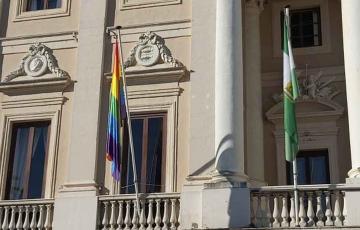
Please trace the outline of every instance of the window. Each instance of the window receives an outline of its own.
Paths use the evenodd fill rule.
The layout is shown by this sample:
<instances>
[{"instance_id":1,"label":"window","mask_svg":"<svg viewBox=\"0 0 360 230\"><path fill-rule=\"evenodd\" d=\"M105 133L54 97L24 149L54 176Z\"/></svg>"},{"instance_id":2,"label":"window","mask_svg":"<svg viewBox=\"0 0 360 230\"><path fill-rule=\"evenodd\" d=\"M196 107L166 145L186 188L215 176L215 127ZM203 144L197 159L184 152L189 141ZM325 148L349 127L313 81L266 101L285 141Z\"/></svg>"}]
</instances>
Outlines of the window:
<instances>
[{"instance_id":1,"label":"window","mask_svg":"<svg viewBox=\"0 0 360 230\"><path fill-rule=\"evenodd\" d=\"M61 0L27 0L26 5L26 11L33 11L51 9L60 8L61 6Z\"/></svg>"},{"instance_id":2,"label":"window","mask_svg":"<svg viewBox=\"0 0 360 230\"><path fill-rule=\"evenodd\" d=\"M11 200L40 198L44 197L47 159L48 155L48 139L50 122L36 122L34 123L18 123L13 125L11 141L9 162L8 167L6 184L5 199Z\"/></svg>"},{"instance_id":3,"label":"window","mask_svg":"<svg viewBox=\"0 0 360 230\"><path fill-rule=\"evenodd\" d=\"M298 181L298 184L330 184L329 164L328 155L328 149L325 150L320 150L300 151L297 156ZM293 184L292 162L287 162L287 175L288 184Z\"/></svg>"},{"instance_id":4,"label":"window","mask_svg":"<svg viewBox=\"0 0 360 230\"><path fill-rule=\"evenodd\" d=\"M315 8L303 9L290 10L290 14L291 40L293 48L307 47L322 46L321 25L320 7ZM282 11L281 16L281 29L283 24L283 17L284 15ZM281 35L281 36L283 40L283 35Z\"/></svg>"},{"instance_id":5,"label":"window","mask_svg":"<svg viewBox=\"0 0 360 230\"><path fill-rule=\"evenodd\" d=\"M134 115L132 118L132 127L135 157L139 187L139 192L144 193L165 192L165 173L166 141L166 114L147 114L145 115ZM122 158L122 166L121 193L134 193L134 185L132 165L130 152L129 150L127 155Z\"/></svg>"}]
</instances>

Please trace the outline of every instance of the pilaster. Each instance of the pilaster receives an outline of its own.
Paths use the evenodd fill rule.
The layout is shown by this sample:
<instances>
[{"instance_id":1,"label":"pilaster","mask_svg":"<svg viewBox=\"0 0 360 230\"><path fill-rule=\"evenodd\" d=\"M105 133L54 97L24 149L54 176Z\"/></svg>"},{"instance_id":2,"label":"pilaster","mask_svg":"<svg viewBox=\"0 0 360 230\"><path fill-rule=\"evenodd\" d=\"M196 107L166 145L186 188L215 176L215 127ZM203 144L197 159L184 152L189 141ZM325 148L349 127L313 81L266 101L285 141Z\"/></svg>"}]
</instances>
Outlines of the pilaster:
<instances>
[{"instance_id":1,"label":"pilaster","mask_svg":"<svg viewBox=\"0 0 360 230\"><path fill-rule=\"evenodd\" d=\"M263 137L263 121L262 100L261 67L261 45L260 22L260 14L264 7L264 0L247 0L245 3L245 36L245 46L244 50L245 56L244 64L245 82L245 103L246 145L245 153L246 155L246 171L249 178L249 184L264 185L264 160Z\"/></svg>"}]
</instances>

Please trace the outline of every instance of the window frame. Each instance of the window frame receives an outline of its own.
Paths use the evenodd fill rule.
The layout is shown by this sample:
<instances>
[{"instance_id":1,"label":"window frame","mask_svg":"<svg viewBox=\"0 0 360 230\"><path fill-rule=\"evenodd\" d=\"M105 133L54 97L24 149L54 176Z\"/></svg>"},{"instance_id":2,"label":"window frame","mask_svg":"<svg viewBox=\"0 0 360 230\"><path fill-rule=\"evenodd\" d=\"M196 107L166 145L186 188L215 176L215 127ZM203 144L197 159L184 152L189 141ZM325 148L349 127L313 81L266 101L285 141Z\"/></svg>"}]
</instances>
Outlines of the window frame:
<instances>
[{"instance_id":1,"label":"window frame","mask_svg":"<svg viewBox=\"0 0 360 230\"><path fill-rule=\"evenodd\" d=\"M162 123L163 132L162 135L162 156L161 163L162 161L161 170L161 183L162 187L160 192L165 192L166 178L166 168L167 142L166 144L167 138L167 115L165 112L159 111L158 112L154 111L155 112L151 112L139 113L139 112L131 114L131 119L143 119L144 123L143 122L142 143L142 154L141 152L142 161L140 173L137 174L140 182L140 178L147 178L147 155L148 139L149 141L148 134L148 123L149 119L159 117L163 118ZM124 173L128 171L128 168L123 168L123 172L121 180L121 187L126 180L126 173ZM139 189L147 192L147 184L140 184ZM132 159L127 158L123 160L128 162L122 162L123 166L130 167L128 161Z\"/></svg>"},{"instance_id":2,"label":"window frame","mask_svg":"<svg viewBox=\"0 0 360 230\"><path fill-rule=\"evenodd\" d=\"M60 17L69 16L70 14L70 7L71 1L69 0L61 0L61 7L52 9L47 9L32 11L28 11L26 10L27 6L27 0L15 0L16 4L15 9L16 10L14 19L12 20L15 22L33 20L49 18Z\"/></svg>"},{"instance_id":3,"label":"window frame","mask_svg":"<svg viewBox=\"0 0 360 230\"><path fill-rule=\"evenodd\" d=\"M25 158L26 158L25 163L26 166L25 175L28 174L28 175L22 185L26 188L22 198L20 199L30 199L25 197L25 193L27 197L28 190L27 186L29 183L29 178L30 174L29 173L31 162L30 156L32 152L31 150L33 146L33 142L35 127L41 127L38 125L47 126L47 137L46 141L45 152L44 169L42 183L42 193L39 199L45 197L45 186L46 182L47 168L49 157L49 143L51 128L50 129L51 122L48 120L42 120L44 121L28 122L17 122L13 123L11 133L10 146L9 153L12 153L16 145L16 137L14 131L15 128L24 127L29 127L28 145L27 152ZM9 160L8 165L8 169L6 175L6 181L5 196L9 189L8 186L10 185L8 182L10 170L9 166L15 162Z\"/></svg>"},{"instance_id":4,"label":"window frame","mask_svg":"<svg viewBox=\"0 0 360 230\"><path fill-rule=\"evenodd\" d=\"M26 106L22 108L24 102L31 107L32 103L36 104L37 102L28 101L24 100L20 102L15 101L8 107L2 108L0 119L0 130L4 130L0 135L0 200L3 200L5 197L7 176L11 143L12 129L14 124L27 122L50 121L49 136L48 158L46 168L46 174L44 194L44 199L53 198L55 194L55 190L57 165L58 149L59 147L60 129L61 105L64 103L63 98L59 98L58 100L54 99L50 103L44 101L43 106L39 107L34 105L33 109L26 108ZM21 108L17 107L19 102L20 103Z\"/></svg>"},{"instance_id":5,"label":"window frame","mask_svg":"<svg viewBox=\"0 0 360 230\"><path fill-rule=\"evenodd\" d=\"M291 10L295 10L308 9L319 7L321 12L320 14L321 32L322 43L320 46L316 46L296 48L293 49L293 53L295 56L300 55L311 55L316 54L329 53L332 51L330 31L330 22L328 0L304 0L300 1L296 0L283 0L285 1L272 2L272 31L273 53L273 57L278 58L282 57L281 40L282 33L281 22L281 13L286 5L291 5Z\"/></svg>"}]
</instances>

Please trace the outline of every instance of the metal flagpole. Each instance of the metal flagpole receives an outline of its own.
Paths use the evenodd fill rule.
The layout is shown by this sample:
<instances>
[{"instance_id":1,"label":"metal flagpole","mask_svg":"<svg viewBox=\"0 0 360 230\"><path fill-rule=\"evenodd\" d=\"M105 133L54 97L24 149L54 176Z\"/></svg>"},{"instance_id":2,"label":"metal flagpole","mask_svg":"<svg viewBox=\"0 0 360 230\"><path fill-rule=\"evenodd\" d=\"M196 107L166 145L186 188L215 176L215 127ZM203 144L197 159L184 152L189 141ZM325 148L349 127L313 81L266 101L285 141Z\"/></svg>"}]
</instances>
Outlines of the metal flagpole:
<instances>
[{"instance_id":1,"label":"metal flagpole","mask_svg":"<svg viewBox=\"0 0 360 230\"><path fill-rule=\"evenodd\" d=\"M295 157L292 163L293 163L293 175L294 193L295 211L295 222L296 226L299 226L299 221L298 204L298 200L299 200L298 196L298 192L297 185L298 185L297 178L297 166L296 157Z\"/></svg>"},{"instance_id":2,"label":"metal flagpole","mask_svg":"<svg viewBox=\"0 0 360 230\"><path fill-rule=\"evenodd\" d=\"M295 225L298 226L299 226L299 220L298 205L299 201L298 192L297 186L298 188L297 175L297 168L296 155L294 156L293 165L293 185L294 190L295 214ZM284 14L285 18L284 22L284 26L288 26L287 27L288 38L290 39L291 42L290 24L289 11L290 6L288 5L286 5L284 11L285 11ZM287 20L287 24L286 22Z\"/></svg>"},{"instance_id":3,"label":"metal flagpole","mask_svg":"<svg viewBox=\"0 0 360 230\"><path fill-rule=\"evenodd\" d=\"M122 77L124 89L124 94L126 106L127 120L128 124L129 140L131 156L132 162L133 174L136 198L136 207L138 214L139 219L140 217L140 209L141 209L140 205L138 187L138 180L136 167L135 156L133 141L132 131L132 127L131 122L130 113L128 105L128 98L126 80L124 67L123 62L121 39L121 35L120 32L121 26L116 26L118 27L114 28L118 30L117 38L119 43L120 50L121 70Z\"/></svg>"}]
</instances>

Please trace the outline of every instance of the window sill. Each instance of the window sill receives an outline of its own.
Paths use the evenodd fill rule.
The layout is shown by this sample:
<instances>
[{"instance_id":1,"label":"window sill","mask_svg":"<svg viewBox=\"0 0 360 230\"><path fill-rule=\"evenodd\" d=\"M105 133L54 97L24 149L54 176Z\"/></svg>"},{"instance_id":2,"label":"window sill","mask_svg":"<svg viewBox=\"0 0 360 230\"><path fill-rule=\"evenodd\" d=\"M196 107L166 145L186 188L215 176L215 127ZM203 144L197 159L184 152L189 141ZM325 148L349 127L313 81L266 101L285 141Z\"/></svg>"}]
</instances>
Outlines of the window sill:
<instances>
[{"instance_id":1,"label":"window sill","mask_svg":"<svg viewBox=\"0 0 360 230\"><path fill-rule=\"evenodd\" d=\"M121 0L120 5L120 10L126 10L131 9L144 8L160 6L168 5L181 4L181 0L139 0Z\"/></svg>"}]
</instances>

